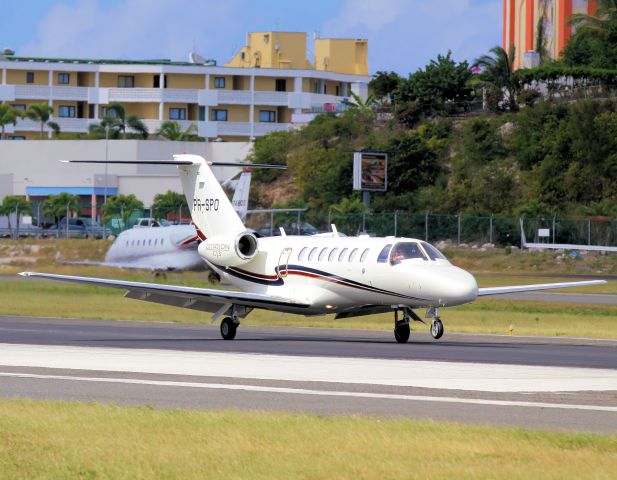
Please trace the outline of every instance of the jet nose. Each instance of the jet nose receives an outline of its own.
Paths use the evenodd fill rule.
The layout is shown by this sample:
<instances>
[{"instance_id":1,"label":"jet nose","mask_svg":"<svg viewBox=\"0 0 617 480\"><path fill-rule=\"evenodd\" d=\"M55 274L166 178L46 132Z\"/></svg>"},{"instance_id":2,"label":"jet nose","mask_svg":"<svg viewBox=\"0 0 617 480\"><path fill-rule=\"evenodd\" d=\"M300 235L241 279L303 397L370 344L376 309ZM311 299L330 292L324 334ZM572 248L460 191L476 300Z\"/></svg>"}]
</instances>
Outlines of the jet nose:
<instances>
[{"instance_id":1,"label":"jet nose","mask_svg":"<svg viewBox=\"0 0 617 480\"><path fill-rule=\"evenodd\" d=\"M444 302L448 305L457 305L472 302L477 298L478 292L478 286L474 277L468 272L457 267L451 267L444 284L447 295L444 295Z\"/></svg>"}]
</instances>

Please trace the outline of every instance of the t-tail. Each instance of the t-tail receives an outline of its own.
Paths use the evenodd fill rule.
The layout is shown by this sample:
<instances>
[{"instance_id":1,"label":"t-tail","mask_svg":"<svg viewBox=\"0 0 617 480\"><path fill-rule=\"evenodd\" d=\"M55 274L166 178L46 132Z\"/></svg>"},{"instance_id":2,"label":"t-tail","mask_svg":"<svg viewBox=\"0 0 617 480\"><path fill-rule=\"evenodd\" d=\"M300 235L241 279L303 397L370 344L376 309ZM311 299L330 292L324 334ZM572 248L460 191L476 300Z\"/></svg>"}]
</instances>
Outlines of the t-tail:
<instances>
[{"instance_id":1,"label":"t-tail","mask_svg":"<svg viewBox=\"0 0 617 480\"><path fill-rule=\"evenodd\" d=\"M245 220L248 210L248 202L250 190L250 186L252 173L250 168L245 168L242 172L238 180L234 194L232 198L232 204L242 221Z\"/></svg>"}]
</instances>

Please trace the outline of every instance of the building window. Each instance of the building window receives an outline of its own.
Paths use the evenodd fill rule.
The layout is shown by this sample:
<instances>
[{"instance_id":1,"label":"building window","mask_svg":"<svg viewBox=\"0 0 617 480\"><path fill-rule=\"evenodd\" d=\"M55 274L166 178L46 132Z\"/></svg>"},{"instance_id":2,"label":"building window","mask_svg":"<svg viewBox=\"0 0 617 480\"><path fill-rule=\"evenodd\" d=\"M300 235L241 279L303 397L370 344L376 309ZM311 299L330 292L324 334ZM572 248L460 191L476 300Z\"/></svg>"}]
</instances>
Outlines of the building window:
<instances>
[{"instance_id":1,"label":"building window","mask_svg":"<svg viewBox=\"0 0 617 480\"><path fill-rule=\"evenodd\" d=\"M215 77L214 82L214 87L217 88L225 88L225 77Z\"/></svg>"},{"instance_id":2,"label":"building window","mask_svg":"<svg viewBox=\"0 0 617 480\"><path fill-rule=\"evenodd\" d=\"M276 112L274 111L269 111L261 110L259 114L259 121L263 123L272 123L276 122Z\"/></svg>"},{"instance_id":3,"label":"building window","mask_svg":"<svg viewBox=\"0 0 617 480\"><path fill-rule=\"evenodd\" d=\"M27 84L31 84L34 83L34 72L26 72L26 82Z\"/></svg>"},{"instance_id":4,"label":"building window","mask_svg":"<svg viewBox=\"0 0 617 480\"><path fill-rule=\"evenodd\" d=\"M214 121L227 121L228 119L228 111L223 109L213 109L211 112L211 120Z\"/></svg>"},{"instance_id":5,"label":"building window","mask_svg":"<svg viewBox=\"0 0 617 480\"><path fill-rule=\"evenodd\" d=\"M58 113L59 111L59 117L68 118L75 118L76 116L76 108L75 106L71 106L61 105L59 108Z\"/></svg>"},{"instance_id":6,"label":"building window","mask_svg":"<svg viewBox=\"0 0 617 480\"><path fill-rule=\"evenodd\" d=\"M264 34L263 39L264 43L267 44L269 43L270 35L268 34Z\"/></svg>"},{"instance_id":7,"label":"building window","mask_svg":"<svg viewBox=\"0 0 617 480\"><path fill-rule=\"evenodd\" d=\"M9 138L12 140L26 140L25 136L14 135Z\"/></svg>"},{"instance_id":8,"label":"building window","mask_svg":"<svg viewBox=\"0 0 617 480\"><path fill-rule=\"evenodd\" d=\"M240 54L240 57L242 61L244 61L246 56L244 51L243 50Z\"/></svg>"},{"instance_id":9,"label":"building window","mask_svg":"<svg viewBox=\"0 0 617 480\"><path fill-rule=\"evenodd\" d=\"M199 109L199 121L204 121L206 120L205 115L205 108L204 106L200 106Z\"/></svg>"},{"instance_id":10,"label":"building window","mask_svg":"<svg viewBox=\"0 0 617 480\"><path fill-rule=\"evenodd\" d=\"M131 76L119 75L118 78L118 88L134 88L135 77Z\"/></svg>"},{"instance_id":11,"label":"building window","mask_svg":"<svg viewBox=\"0 0 617 480\"><path fill-rule=\"evenodd\" d=\"M286 86L286 79L276 79L275 82L275 91L279 92L283 92L287 91Z\"/></svg>"},{"instance_id":12,"label":"building window","mask_svg":"<svg viewBox=\"0 0 617 480\"><path fill-rule=\"evenodd\" d=\"M327 86L324 82L323 89L323 94L327 94Z\"/></svg>"},{"instance_id":13,"label":"building window","mask_svg":"<svg viewBox=\"0 0 617 480\"><path fill-rule=\"evenodd\" d=\"M169 119L172 120L186 120L186 109L184 108L170 108L169 111Z\"/></svg>"},{"instance_id":14,"label":"building window","mask_svg":"<svg viewBox=\"0 0 617 480\"><path fill-rule=\"evenodd\" d=\"M101 107L101 113L103 118L116 118L117 116L117 112L115 109L111 109L105 106Z\"/></svg>"},{"instance_id":15,"label":"building window","mask_svg":"<svg viewBox=\"0 0 617 480\"><path fill-rule=\"evenodd\" d=\"M312 93L320 94L320 82L318 81L313 81L312 84Z\"/></svg>"},{"instance_id":16,"label":"building window","mask_svg":"<svg viewBox=\"0 0 617 480\"><path fill-rule=\"evenodd\" d=\"M156 88L160 88L160 82L161 76L159 75L154 75L153 80L153 87ZM163 88L167 88L168 87L167 82L167 77L165 74L163 77Z\"/></svg>"},{"instance_id":17,"label":"building window","mask_svg":"<svg viewBox=\"0 0 617 480\"><path fill-rule=\"evenodd\" d=\"M26 105L24 104L12 104L11 107L12 108L19 111L24 112L26 109Z\"/></svg>"},{"instance_id":18,"label":"building window","mask_svg":"<svg viewBox=\"0 0 617 480\"><path fill-rule=\"evenodd\" d=\"M58 84L69 84L70 82L70 74L68 73L58 73Z\"/></svg>"},{"instance_id":19,"label":"building window","mask_svg":"<svg viewBox=\"0 0 617 480\"><path fill-rule=\"evenodd\" d=\"M340 86L337 85L335 88L335 94L336 96L340 96Z\"/></svg>"}]
</instances>

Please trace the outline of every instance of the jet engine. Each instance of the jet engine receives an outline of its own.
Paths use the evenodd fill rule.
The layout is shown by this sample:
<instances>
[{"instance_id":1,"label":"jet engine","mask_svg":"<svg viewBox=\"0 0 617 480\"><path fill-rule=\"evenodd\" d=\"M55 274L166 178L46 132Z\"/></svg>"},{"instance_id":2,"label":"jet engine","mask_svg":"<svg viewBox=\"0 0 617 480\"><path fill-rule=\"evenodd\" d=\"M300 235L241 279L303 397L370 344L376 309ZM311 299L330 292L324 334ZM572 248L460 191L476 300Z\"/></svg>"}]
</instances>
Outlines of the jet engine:
<instances>
[{"instance_id":1,"label":"jet engine","mask_svg":"<svg viewBox=\"0 0 617 480\"><path fill-rule=\"evenodd\" d=\"M224 236L218 236L206 239L199 245L198 250L199 254L208 261L219 266L231 267L243 265L253 259L257 252L258 248L258 241L255 235L249 232L243 232L234 237Z\"/></svg>"}]
</instances>

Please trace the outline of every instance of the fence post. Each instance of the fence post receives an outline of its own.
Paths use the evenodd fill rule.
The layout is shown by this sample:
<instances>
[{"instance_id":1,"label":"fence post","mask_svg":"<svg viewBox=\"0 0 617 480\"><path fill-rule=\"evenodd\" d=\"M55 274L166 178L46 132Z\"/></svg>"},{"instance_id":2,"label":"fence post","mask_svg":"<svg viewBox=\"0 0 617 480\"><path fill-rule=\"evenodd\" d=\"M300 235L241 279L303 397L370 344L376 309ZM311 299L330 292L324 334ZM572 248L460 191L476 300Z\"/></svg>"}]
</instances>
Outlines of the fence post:
<instances>
[{"instance_id":1,"label":"fence post","mask_svg":"<svg viewBox=\"0 0 617 480\"><path fill-rule=\"evenodd\" d=\"M460 246L461 240L461 215L459 212L457 219L457 246Z\"/></svg>"},{"instance_id":2,"label":"fence post","mask_svg":"<svg viewBox=\"0 0 617 480\"><path fill-rule=\"evenodd\" d=\"M65 227L65 238L69 239L69 205L67 202L66 209L66 215L65 220L66 218Z\"/></svg>"},{"instance_id":3,"label":"fence post","mask_svg":"<svg viewBox=\"0 0 617 480\"><path fill-rule=\"evenodd\" d=\"M492 246L493 244L493 216L491 213L489 220L489 242Z\"/></svg>"},{"instance_id":4,"label":"fence post","mask_svg":"<svg viewBox=\"0 0 617 480\"><path fill-rule=\"evenodd\" d=\"M588 238L588 245L591 245L591 219L588 219Z\"/></svg>"},{"instance_id":5,"label":"fence post","mask_svg":"<svg viewBox=\"0 0 617 480\"><path fill-rule=\"evenodd\" d=\"M428 242L428 218L429 212L427 211L429 210L425 211L425 241Z\"/></svg>"},{"instance_id":6,"label":"fence post","mask_svg":"<svg viewBox=\"0 0 617 480\"><path fill-rule=\"evenodd\" d=\"M398 212L396 209L394 212L394 236L396 237L398 232L397 230L398 216Z\"/></svg>"},{"instance_id":7,"label":"fence post","mask_svg":"<svg viewBox=\"0 0 617 480\"><path fill-rule=\"evenodd\" d=\"M36 238L39 239L41 238L41 232L42 228L41 225L40 210L41 204L40 200L37 204L37 227L38 227L36 231L37 231Z\"/></svg>"},{"instance_id":8,"label":"fence post","mask_svg":"<svg viewBox=\"0 0 617 480\"><path fill-rule=\"evenodd\" d=\"M272 238L273 234L273 219L274 213L272 212L270 212L270 235Z\"/></svg>"},{"instance_id":9,"label":"fence post","mask_svg":"<svg viewBox=\"0 0 617 480\"><path fill-rule=\"evenodd\" d=\"M556 224L556 217L554 214L552 221L552 243L555 244L556 242L555 236Z\"/></svg>"},{"instance_id":10,"label":"fence post","mask_svg":"<svg viewBox=\"0 0 617 480\"><path fill-rule=\"evenodd\" d=\"M297 235L300 235L301 230L300 227L301 212L299 210L297 213Z\"/></svg>"},{"instance_id":11,"label":"fence post","mask_svg":"<svg viewBox=\"0 0 617 480\"><path fill-rule=\"evenodd\" d=\"M362 232L365 233L366 233L366 214L364 210L362 213Z\"/></svg>"}]
</instances>

